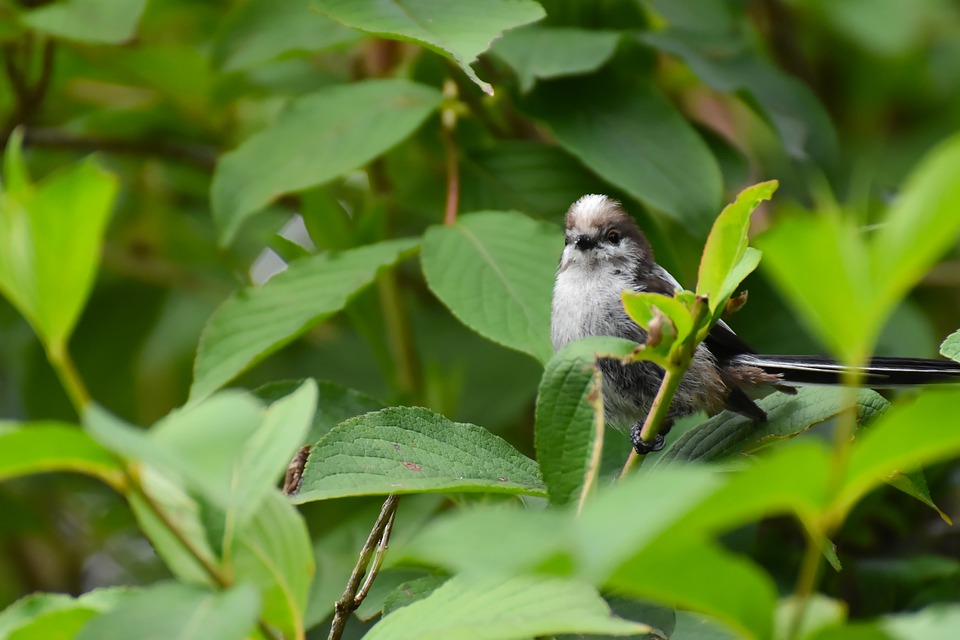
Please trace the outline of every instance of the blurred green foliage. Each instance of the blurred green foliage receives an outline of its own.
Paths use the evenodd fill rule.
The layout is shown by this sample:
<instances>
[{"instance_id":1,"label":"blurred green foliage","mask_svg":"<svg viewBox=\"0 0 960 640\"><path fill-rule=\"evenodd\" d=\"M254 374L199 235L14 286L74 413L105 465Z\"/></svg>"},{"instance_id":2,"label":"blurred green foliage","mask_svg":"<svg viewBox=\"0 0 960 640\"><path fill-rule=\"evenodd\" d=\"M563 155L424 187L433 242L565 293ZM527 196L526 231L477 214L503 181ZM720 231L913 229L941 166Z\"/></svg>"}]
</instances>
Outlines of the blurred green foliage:
<instances>
[{"instance_id":1,"label":"blurred green foliage","mask_svg":"<svg viewBox=\"0 0 960 640\"><path fill-rule=\"evenodd\" d=\"M386 611L370 638L457 637L458 624L485 630L490 638L644 633L645 623L678 640L709 637L951 637L960 629L960 536L944 520L960 516L958 393L939 389L889 403L874 392L813 391L761 400L772 419L760 432L736 416L694 417L673 429L666 451L640 476L609 487L629 445L621 432L595 432L591 344L550 357L549 296L566 207L583 193L608 193L637 218L664 265L692 290L707 235L722 206L751 184L776 178L781 188L751 219L765 257L746 283L750 300L730 323L761 352L829 352L850 362L874 354L929 357L960 322L960 151L960 6L948 0L468 0L232 0L0 0L0 137L5 143L0 222L0 609L0 638L124 637L148 627L167 638L323 637L385 494L403 492L386 566L346 634L358 638ZM699 285L730 291L729 271L747 251L739 232L717 242ZM273 488L298 447L318 442L294 502ZM853 426L837 414L853 400L864 437L828 449L823 435ZM723 473L677 461L720 462ZM957 359L956 333L941 352Z\"/></svg>"}]
</instances>

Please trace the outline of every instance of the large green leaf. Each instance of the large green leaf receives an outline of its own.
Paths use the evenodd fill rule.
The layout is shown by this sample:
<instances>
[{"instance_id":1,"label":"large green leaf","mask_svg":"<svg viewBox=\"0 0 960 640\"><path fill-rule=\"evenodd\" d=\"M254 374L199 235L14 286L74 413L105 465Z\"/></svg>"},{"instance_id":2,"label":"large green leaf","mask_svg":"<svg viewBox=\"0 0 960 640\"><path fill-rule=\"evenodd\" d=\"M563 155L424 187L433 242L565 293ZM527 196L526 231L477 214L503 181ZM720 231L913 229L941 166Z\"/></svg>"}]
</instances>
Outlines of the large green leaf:
<instances>
[{"instance_id":1,"label":"large green leaf","mask_svg":"<svg viewBox=\"0 0 960 640\"><path fill-rule=\"evenodd\" d=\"M511 31L495 42L491 48L491 52L509 64L517 74L522 91L529 91L538 79L584 74L596 70L612 57L621 36L619 32L533 25Z\"/></svg>"},{"instance_id":2,"label":"large green leaf","mask_svg":"<svg viewBox=\"0 0 960 640\"><path fill-rule=\"evenodd\" d=\"M488 49L492 41L508 29L541 19L546 14L541 6L531 0L473 0L468 3L447 2L443 0L316 0L315 7L322 13L346 25L380 37L395 38L415 42L450 58L456 62L469 78L490 95L494 88L481 80L469 65L482 53Z\"/></svg>"},{"instance_id":3,"label":"large green leaf","mask_svg":"<svg viewBox=\"0 0 960 640\"><path fill-rule=\"evenodd\" d=\"M605 602L591 586L575 581L549 577L518 577L506 579L491 577L480 579L456 575L426 597L396 611L377 624L365 637L369 640L510 640L517 638L551 636L560 633L599 633L617 636L645 633L651 630L648 626L614 617Z\"/></svg>"},{"instance_id":4,"label":"large green leaf","mask_svg":"<svg viewBox=\"0 0 960 640\"><path fill-rule=\"evenodd\" d=\"M116 456L95 441L76 425L47 421L21 424L0 421L0 480L38 473L57 471L67 471L87 474L98 478L118 489L124 484L124 470Z\"/></svg>"},{"instance_id":5,"label":"large green leaf","mask_svg":"<svg viewBox=\"0 0 960 640\"><path fill-rule=\"evenodd\" d=\"M724 28L723 23L731 26L730 21L712 20L706 17L710 7L725 13L731 12L723 3L698 1L685 4L699 28L681 27L643 33L639 39L659 50L679 58L706 84L719 92L744 94L748 97L747 104L758 111L773 127L789 155L802 161L813 160L826 167L835 161L837 153L836 133L828 115L812 91L804 84L751 50L751 45L738 35L734 28Z\"/></svg>"},{"instance_id":6,"label":"large green leaf","mask_svg":"<svg viewBox=\"0 0 960 640\"><path fill-rule=\"evenodd\" d=\"M64 594L34 593L19 600L0 612L0 640L56 640L74 638L79 630L93 617L122 605L124 600L137 593L135 589L123 587L97 589L75 598Z\"/></svg>"},{"instance_id":7,"label":"large green leaf","mask_svg":"<svg viewBox=\"0 0 960 640\"><path fill-rule=\"evenodd\" d=\"M199 401L263 358L343 308L350 299L373 281L380 270L411 254L418 244L415 239L398 239L362 247L340 253L325 253L296 260L289 267L262 286L242 290L221 305L205 326L198 349L190 398L191 402Z\"/></svg>"},{"instance_id":8,"label":"large green leaf","mask_svg":"<svg viewBox=\"0 0 960 640\"><path fill-rule=\"evenodd\" d=\"M483 212L462 216L455 225L430 227L424 237L421 261L428 286L462 322L486 337L511 348L527 353L545 363L552 355L550 336L550 308L555 268L561 246L561 233L555 226L533 220L514 212Z\"/></svg>"},{"instance_id":9,"label":"large green leaf","mask_svg":"<svg viewBox=\"0 0 960 640\"><path fill-rule=\"evenodd\" d=\"M877 313L875 284L870 275L871 268L867 246L852 222L833 216L807 217L796 216L782 220L755 241L764 253L764 267L796 311L798 316L827 347L842 360L859 362L866 357L881 328L883 319Z\"/></svg>"},{"instance_id":10,"label":"large green leaf","mask_svg":"<svg viewBox=\"0 0 960 640\"><path fill-rule=\"evenodd\" d=\"M603 434L597 429L594 406L601 399L598 374L593 366L597 354L609 354L626 355L637 346L633 342L610 338L594 338L574 342L566 346L549 361L543 375L537 396L535 427L535 443L538 461L553 504L562 504L578 501L590 477L595 479L600 461L599 450L603 445Z\"/></svg>"},{"instance_id":11,"label":"large green leaf","mask_svg":"<svg viewBox=\"0 0 960 640\"><path fill-rule=\"evenodd\" d=\"M776 393L759 400L757 404L767 413L768 421L757 423L742 415L727 411L720 413L688 431L659 456L656 465L677 461L706 461L715 460L739 452L757 443L764 444L768 441L791 437L815 425L838 415L843 409L850 396L846 390L834 387L807 387L798 389L796 395ZM865 422L886 408L888 402L873 390L863 389L855 394L859 422Z\"/></svg>"},{"instance_id":12,"label":"large green leaf","mask_svg":"<svg viewBox=\"0 0 960 640\"><path fill-rule=\"evenodd\" d=\"M168 638L206 640L213 637L219 640L244 640L255 628L259 607L257 592L249 585L239 585L218 593L202 587L176 583L158 583L124 599L123 605L92 620L84 626L76 637L77 640L127 640L134 637Z\"/></svg>"},{"instance_id":13,"label":"large green leaf","mask_svg":"<svg viewBox=\"0 0 960 640\"><path fill-rule=\"evenodd\" d=\"M97 407L87 412L85 419L88 429L100 440L121 454L176 473L190 490L198 493L226 512L229 526L240 526L255 512L266 494L276 485L305 436L312 420L317 394L315 382L308 379L299 389L265 409L250 395L233 391L225 391L195 405L172 413L146 431L125 425Z\"/></svg>"},{"instance_id":14,"label":"large green leaf","mask_svg":"<svg viewBox=\"0 0 960 640\"><path fill-rule=\"evenodd\" d=\"M7 145L4 164L4 190L0 197L0 290L29 321L54 358L63 352L92 288L99 262L102 239L118 188L116 177L100 169L94 161L87 160L61 168L35 185L30 184L20 152L21 135L14 133Z\"/></svg>"},{"instance_id":15,"label":"large green leaf","mask_svg":"<svg viewBox=\"0 0 960 640\"><path fill-rule=\"evenodd\" d=\"M232 539L225 542L224 561L237 581L254 584L259 588L262 605L262 617L269 625L278 627L287 638L301 638L304 630L304 618L309 590L315 569L309 534L305 521L288 499L277 490L269 492L254 515L236 534Z\"/></svg>"},{"instance_id":16,"label":"large green leaf","mask_svg":"<svg viewBox=\"0 0 960 640\"><path fill-rule=\"evenodd\" d=\"M888 211L875 235L866 240L849 220L833 215L810 218L795 217L781 222L758 240L766 256L765 263L774 280L810 327L833 352L846 361L859 364L868 356L883 325L903 296L955 240L960 229L960 188L954 178L960 170L960 136L954 136L926 156L907 180L903 191Z\"/></svg>"},{"instance_id":17,"label":"large green leaf","mask_svg":"<svg viewBox=\"0 0 960 640\"><path fill-rule=\"evenodd\" d=\"M660 212L687 226L694 233L705 236L716 214L722 191L722 179L719 167L706 144L691 126L652 84L608 73L539 83L525 106L533 115L547 124L561 146L606 180L643 202L647 207Z\"/></svg>"},{"instance_id":18,"label":"large green leaf","mask_svg":"<svg viewBox=\"0 0 960 640\"><path fill-rule=\"evenodd\" d=\"M773 615L776 602L776 588L771 578L758 567L747 560L733 555L715 543L686 541L682 537L678 539L662 539L622 565L609 580L609 585L619 592L641 597L708 614L748 638L770 638L773 626Z\"/></svg>"},{"instance_id":19,"label":"large green leaf","mask_svg":"<svg viewBox=\"0 0 960 640\"><path fill-rule=\"evenodd\" d=\"M586 193L602 193L605 187L603 182L588 171L575 159L559 148L538 142L522 140L502 140L491 148L465 149L461 158L461 180L460 203L462 211L515 210L535 216L557 220L573 202Z\"/></svg>"},{"instance_id":20,"label":"large green leaf","mask_svg":"<svg viewBox=\"0 0 960 640\"><path fill-rule=\"evenodd\" d=\"M127 41L135 36L138 24L146 6L148 0L66 0L61 2L47 4L22 15L21 20L32 28L55 37L92 43L117 44Z\"/></svg>"},{"instance_id":21,"label":"large green leaf","mask_svg":"<svg viewBox=\"0 0 960 640\"><path fill-rule=\"evenodd\" d=\"M280 195L318 185L366 164L410 135L440 103L441 94L433 88L401 79L382 79L329 87L297 100L270 126L247 139L235 150L221 156L215 171L211 192L213 214L221 230L220 241L225 244L229 242L245 218L267 205Z\"/></svg>"},{"instance_id":22,"label":"large green leaf","mask_svg":"<svg viewBox=\"0 0 960 640\"><path fill-rule=\"evenodd\" d=\"M914 402L896 405L860 436L851 452L843 487L834 498L834 508L843 513L852 506L863 494L886 481L895 473L908 471L944 460L960 456L960 415L956 411L960 398L960 389L927 389Z\"/></svg>"},{"instance_id":23,"label":"large green leaf","mask_svg":"<svg viewBox=\"0 0 960 640\"><path fill-rule=\"evenodd\" d=\"M251 67L290 53L313 52L357 40L361 35L309 9L312 0L287 0L277 3L272 0L253 0L235 6L224 19L213 50L214 59L225 70L230 71Z\"/></svg>"},{"instance_id":24,"label":"large green leaf","mask_svg":"<svg viewBox=\"0 0 960 640\"><path fill-rule=\"evenodd\" d=\"M536 464L521 454L500 438L477 426L453 422L424 408L400 407L386 409L349 420L335 427L312 448L303 473L301 489L294 499L298 503L347 496L431 492L482 492L543 495L544 491Z\"/></svg>"},{"instance_id":25,"label":"large green leaf","mask_svg":"<svg viewBox=\"0 0 960 640\"><path fill-rule=\"evenodd\" d=\"M899 300L924 274L947 249L956 245L960 226L960 183L956 178L960 171L960 135L954 135L927 154L911 173L887 213L871 244L871 255L880 298L879 303L885 314L889 313Z\"/></svg>"}]
</instances>

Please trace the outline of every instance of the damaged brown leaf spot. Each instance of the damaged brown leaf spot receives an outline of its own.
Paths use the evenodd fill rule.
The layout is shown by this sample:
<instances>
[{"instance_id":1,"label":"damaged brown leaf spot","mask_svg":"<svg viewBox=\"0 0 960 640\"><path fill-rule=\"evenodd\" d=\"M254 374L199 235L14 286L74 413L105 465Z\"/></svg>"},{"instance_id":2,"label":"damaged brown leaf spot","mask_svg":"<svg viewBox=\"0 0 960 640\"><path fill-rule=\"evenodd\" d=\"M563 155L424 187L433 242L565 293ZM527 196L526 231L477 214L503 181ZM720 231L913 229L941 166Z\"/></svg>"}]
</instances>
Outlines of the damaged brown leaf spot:
<instances>
[{"instance_id":1,"label":"damaged brown leaf spot","mask_svg":"<svg viewBox=\"0 0 960 640\"><path fill-rule=\"evenodd\" d=\"M420 471L424 468L421 465L411 462L404 461L404 462L400 463L407 468L412 471Z\"/></svg>"},{"instance_id":2,"label":"damaged brown leaf spot","mask_svg":"<svg viewBox=\"0 0 960 640\"><path fill-rule=\"evenodd\" d=\"M655 347L662 341L663 335L663 330L665 317L659 309L654 308L653 317L648 326L648 333L646 343L647 347Z\"/></svg>"}]
</instances>

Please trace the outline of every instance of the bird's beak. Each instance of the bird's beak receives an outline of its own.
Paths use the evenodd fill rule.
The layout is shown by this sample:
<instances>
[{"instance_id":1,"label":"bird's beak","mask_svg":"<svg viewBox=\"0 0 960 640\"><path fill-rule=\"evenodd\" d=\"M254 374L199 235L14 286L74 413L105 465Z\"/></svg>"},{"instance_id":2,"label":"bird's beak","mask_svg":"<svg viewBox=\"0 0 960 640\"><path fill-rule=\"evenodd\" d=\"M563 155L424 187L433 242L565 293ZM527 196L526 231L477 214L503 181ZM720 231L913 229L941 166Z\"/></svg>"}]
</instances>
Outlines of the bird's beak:
<instances>
[{"instance_id":1,"label":"bird's beak","mask_svg":"<svg viewBox=\"0 0 960 640\"><path fill-rule=\"evenodd\" d=\"M578 250L585 251L594 248L597 244L596 240L589 236L585 235L581 235L576 238L574 243Z\"/></svg>"}]
</instances>

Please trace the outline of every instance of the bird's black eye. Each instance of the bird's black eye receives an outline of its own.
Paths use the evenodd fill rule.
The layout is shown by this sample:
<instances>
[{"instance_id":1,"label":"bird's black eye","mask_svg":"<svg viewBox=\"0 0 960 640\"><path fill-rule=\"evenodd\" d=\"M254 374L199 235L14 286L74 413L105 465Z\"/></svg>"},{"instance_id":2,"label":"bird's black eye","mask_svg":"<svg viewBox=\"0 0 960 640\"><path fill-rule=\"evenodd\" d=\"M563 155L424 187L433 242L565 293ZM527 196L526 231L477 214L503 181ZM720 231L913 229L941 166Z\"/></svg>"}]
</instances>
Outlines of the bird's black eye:
<instances>
[{"instance_id":1,"label":"bird's black eye","mask_svg":"<svg viewBox=\"0 0 960 640\"><path fill-rule=\"evenodd\" d=\"M621 233L616 229L611 229L606 233L606 238L608 242L615 245L619 243L622 237Z\"/></svg>"}]
</instances>

